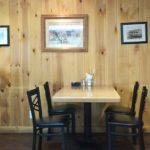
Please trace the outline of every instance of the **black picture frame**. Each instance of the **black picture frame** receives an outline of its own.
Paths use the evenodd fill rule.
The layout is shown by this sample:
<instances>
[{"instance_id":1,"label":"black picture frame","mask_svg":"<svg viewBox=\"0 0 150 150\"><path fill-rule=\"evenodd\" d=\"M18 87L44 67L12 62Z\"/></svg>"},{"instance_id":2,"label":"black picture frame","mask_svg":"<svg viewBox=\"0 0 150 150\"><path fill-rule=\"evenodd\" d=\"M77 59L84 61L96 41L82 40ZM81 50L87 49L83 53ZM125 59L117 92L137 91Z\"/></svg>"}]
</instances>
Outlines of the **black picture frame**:
<instances>
[{"instance_id":1,"label":"black picture frame","mask_svg":"<svg viewBox=\"0 0 150 150\"><path fill-rule=\"evenodd\" d=\"M121 43L124 44L133 44L146 43L148 42L147 27L147 22L130 22L128 23L121 23Z\"/></svg>"},{"instance_id":2,"label":"black picture frame","mask_svg":"<svg viewBox=\"0 0 150 150\"><path fill-rule=\"evenodd\" d=\"M9 37L10 32L9 25L0 25L0 47L3 46L9 46L10 44L10 35Z\"/></svg>"}]
</instances>

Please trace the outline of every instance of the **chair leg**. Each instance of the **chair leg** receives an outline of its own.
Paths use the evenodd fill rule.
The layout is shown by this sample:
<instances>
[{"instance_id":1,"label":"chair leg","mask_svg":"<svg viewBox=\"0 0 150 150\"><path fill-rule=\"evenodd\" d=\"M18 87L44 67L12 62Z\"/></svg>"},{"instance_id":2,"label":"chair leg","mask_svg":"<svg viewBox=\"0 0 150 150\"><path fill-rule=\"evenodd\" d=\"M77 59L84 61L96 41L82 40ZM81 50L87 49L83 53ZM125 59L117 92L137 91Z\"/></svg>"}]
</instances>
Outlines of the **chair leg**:
<instances>
[{"instance_id":1,"label":"chair leg","mask_svg":"<svg viewBox=\"0 0 150 150\"><path fill-rule=\"evenodd\" d=\"M133 136L132 138L134 146L135 144L136 146L137 141L136 143L136 136ZM132 133L136 135L137 132L135 128L132 128Z\"/></svg>"},{"instance_id":2,"label":"chair leg","mask_svg":"<svg viewBox=\"0 0 150 150\"><path fill-rule=\"evenodd\" d=\"M32 150L36 150L36 139L37 137L36 130L33 130L33 137L32 146Z\"/></svg>"},{"instance_id":3,"label":"chair leg","mask_svg":"<svg viewBox=\"0 0 150 150\"><path fill-rule=\"evenodd\" d=\"M48 134L52 133L51 132L51 128L48 128ZM47 138L48 142L51 138L49 135Z\"/></svg>"},{"instance_id":4,"label":"chair leg","mask_svg":"<svg viewBox=\"0 0 150 150\"><path fill-rule=\"evenodd\" d=\"M62 141L61 146L61 150L64 150L65 148L64 144L65 146L64 134L64 127L61 128L62 136Z\"/></svg>"},{"instance_id":5,"label":"chair leg","mask_svg":"<svg viewBox=\"0 0 150 150\"><path fill-rule=\"evenodd\" d=\"M66 127L67 131L67 134L69 134L69 123Z\"/></svg>"},{"instance_id":6,"label":"chair leg","mask_svg":"<svg viewBox=\"0 0 150 150\"><path fill-rule=\"evenodd\" d=\"M41 128L39 132L40 132L39 138L38 149L39 150L41 150L42 146L42 135L41 137L42 133L42 129Z\"/></svg>"},{"instance_id":7,"label":"chair leg","mask_svg":"<svg viewBox=\"0 0 150 150\"><path fill-rule=\"evenodd\" d=\"M107 125L108 119L108 115L109 115L106 111L105 116L105 123L106 133L108 133L108 123Z\"/></svg>"},{"instance_id":8,"label":"chair leg","mask_svg":"<svg viewBox=\"0 0 150 150\"><path fill-rule=\"evenodd\" d=\"M72 119L72 134L74 135L76 131L75 130L76 126L75 128L75 115L74 111L71 115Z\"/></svg>"},{"instance_id":9,"label":"chair leg","mask_svg":"<svg viewBox=\"0 0 150 150\"><path fill-rule=\"evenodd\" d=\"M139 144L140 150L145 150L145 146L144 141L143 131L142 126L139 130L138 137L139 135Z\"/></svg>"},{"instance_id":10,"label":"chair leg","mask_svg":"<svg viewBox=\"0 0 150 150\"><path fill-rule=\"evenodd\" d=\"M105 116L105 124L106 132L107 144L108 150L111 150L111 145L112 141L111 140L111 136L110 131L111 133L111 128L108 124L109 119L109 115L106 111Z\"/></svg>"},{"instance_id":11,"label":"chair leg","mask_svg":"<svg viewBox=\"0 0 150 150\"><path fill-rule=\"evenodd\" d=\"M108 145L108 150L112 150L112 141L111 137L112 139L111 134L111 126L109 125L107 125L107 133L108 143L107 147Z\"/></svg>"}]
</instances>

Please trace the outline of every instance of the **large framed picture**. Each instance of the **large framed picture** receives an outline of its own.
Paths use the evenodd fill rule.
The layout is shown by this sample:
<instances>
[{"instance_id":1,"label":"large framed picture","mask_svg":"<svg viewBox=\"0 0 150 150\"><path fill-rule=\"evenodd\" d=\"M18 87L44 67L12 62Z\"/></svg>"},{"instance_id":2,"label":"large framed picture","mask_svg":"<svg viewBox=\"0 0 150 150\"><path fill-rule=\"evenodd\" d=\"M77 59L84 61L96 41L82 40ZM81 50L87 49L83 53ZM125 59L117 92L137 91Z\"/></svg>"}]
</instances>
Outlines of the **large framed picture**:
<instances>
[{"instance_id":1,"label":"large framed picture","mask_svg":"<svg viewBox=\"0 0 150 150\"><path fill-rule=\"evenodd\" d=\"M0 28L0 46L9 46L10 44L9 31L9 26L7 25L1 25Z\"/></svg>"},{"instance_id":2,"label":"large framed picture","mask_svg":"<svg viewBox=\"0 0 150 150\"><path fill-rule=\"evenodd\" d=\"M88 42L87 44L88 36L88 15L86 14L82 14L84 15L69 15L65 16L51 15L42 15L41 18L41 41L42 51L51 52L65 52L63 51L72 52L76 51L79 52L81 51L86 52L88 49Z\"/></svg>"},{"instance_id":3,"label":"large framed picture","mask_svg":"<svg viewBox=\"0 0 150 150\"><path fill-rule=\"evenodd\" d=\"M121 43L124 44L131 44L142 43L146 43L148 42L147 31L147 22L132 22L128 23L121 23Z\"/></svg>"}]
</instances>

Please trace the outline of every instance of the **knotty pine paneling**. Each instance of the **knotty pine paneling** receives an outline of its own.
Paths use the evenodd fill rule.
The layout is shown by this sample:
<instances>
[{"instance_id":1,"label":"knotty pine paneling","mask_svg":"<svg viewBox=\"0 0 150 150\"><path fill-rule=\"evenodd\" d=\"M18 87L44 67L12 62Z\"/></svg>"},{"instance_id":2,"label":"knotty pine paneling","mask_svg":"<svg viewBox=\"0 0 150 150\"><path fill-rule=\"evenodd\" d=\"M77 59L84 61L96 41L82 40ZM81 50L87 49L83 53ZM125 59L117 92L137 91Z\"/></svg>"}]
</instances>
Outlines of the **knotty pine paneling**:
<instances>
[{"instance_id":1,"label":"knotty pine paneling","mask_svg":"<svg viewBox=\"0 0 150 150\"><path fill-rule=\"evenodd\" d=\"M135 81L138 80L141 86L146 85L150 88L150 66L149 68L150 62L150 44L138 44L122 45L120 41L120 23L125 22L147 21L149 30L150 24L150 4L149 0L69 0L12 0L0 0L0 24L6 24L10 25L10 47L0 47L0 53L1 57L0 62L0 130L6 130L16 132L25 131L33 125L29 117L29 108L26 94L26 90L36 86L40 86L43 106L46 115L46 103L44 100L44 93L42 85L45 81L49 81L53 89L53 92L55 92L65 85L69 85L72 80L81 80L85 77L85 73L88 72L94 71L94 84L101 85L113 85L121 96L121 102L119 105L129 106L131 104L132 90ZM88 52L56 53L41 52L41 15L46 14L51 15L88 14ZM93 131L100 131L104 129L104 110L107 105L103 104L92 104L93 116L92 120L93 124ZM78 131L81 131L83 127L83 104L77 104L77 115L76 115ZM145 129L150 131L150 120L149 122L150 113L149 109L150 101L148 96L145 113L144 111ZM150 35L150 29L147 34ZM139 102L136 109L138 110Z\"/></svg>"}]
</instances>

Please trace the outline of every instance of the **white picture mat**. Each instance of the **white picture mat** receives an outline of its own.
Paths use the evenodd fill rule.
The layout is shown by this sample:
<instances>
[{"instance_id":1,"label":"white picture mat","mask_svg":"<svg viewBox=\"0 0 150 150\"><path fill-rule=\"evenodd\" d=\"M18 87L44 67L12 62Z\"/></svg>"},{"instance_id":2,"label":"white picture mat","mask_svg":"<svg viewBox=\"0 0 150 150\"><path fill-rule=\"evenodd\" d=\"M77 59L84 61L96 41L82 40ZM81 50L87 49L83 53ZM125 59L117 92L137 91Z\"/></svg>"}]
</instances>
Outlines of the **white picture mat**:
<instances>
[{"instance_id":1,"label":"white picture mat","mask_svg":"<svg viewBox=\"0 0 150 150\"><path fill-rule=\"evenodd\" d=\"M1 27L0 30L0 45L2 45L5 44L3 45L8 44L8 29L5 27Z\"/></svg>"}]
</instances>

